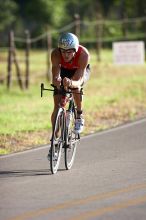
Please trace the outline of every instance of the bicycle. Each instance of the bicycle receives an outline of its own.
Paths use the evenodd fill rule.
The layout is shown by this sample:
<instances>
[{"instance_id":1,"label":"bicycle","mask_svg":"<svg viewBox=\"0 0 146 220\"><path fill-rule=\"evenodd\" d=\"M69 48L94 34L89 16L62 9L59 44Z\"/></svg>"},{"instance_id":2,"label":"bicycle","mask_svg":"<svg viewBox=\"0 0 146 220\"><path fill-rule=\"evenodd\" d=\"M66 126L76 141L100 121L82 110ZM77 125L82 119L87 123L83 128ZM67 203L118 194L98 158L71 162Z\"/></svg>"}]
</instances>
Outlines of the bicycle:
<instances>
[{"instance_id":1,"label":"bicycle","mask_svg":"<svg viewBox=\"0 0 146 220\"><path fill-rule=\"evenodd\" d=\"M50 166L52 174L58 173L57 172L59 167L62 151L63 148L64 150L64 156L65 166L66 170L72 169L71 168L74 162L76 151L77 145L80 140L80 135L75 133L74 132L74 125L76 117L77 117L76 108L73 97L73 93L77 93L72 91L75 89L70 89L67 91L61 86L59 90L57 89L58 94L62 95L61 96L54 122L53 128L52 130L51 145L49 153L50 155ZM44 84L42 82L41 87L41 98L43 95L43 91L45 90L54 92L56 88L56 87L52 85L55 89L50 89L44 88ZM80 92L81 98L82 98L83 93L82 88Z\"/></svg>"}]
</instances>

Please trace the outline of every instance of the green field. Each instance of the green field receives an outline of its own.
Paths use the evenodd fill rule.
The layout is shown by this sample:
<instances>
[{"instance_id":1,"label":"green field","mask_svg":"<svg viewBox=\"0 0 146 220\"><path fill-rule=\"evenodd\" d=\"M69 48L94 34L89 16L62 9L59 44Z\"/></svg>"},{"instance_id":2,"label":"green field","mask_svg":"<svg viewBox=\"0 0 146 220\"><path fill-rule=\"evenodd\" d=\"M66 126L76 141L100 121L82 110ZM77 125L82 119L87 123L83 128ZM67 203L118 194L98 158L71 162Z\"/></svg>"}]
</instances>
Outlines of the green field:
<instances>
[{"instance_id":1,"label":"green field","mask_svg":"<svg viewBox=\"0 0 146 220\"><path fill-rule=\"evenodd\" d=\"M83 135L116 126L122 123L142 117L146 117L146 65L136 66L117 66L112 64L112 56L111 51L103 51L101 55L102 60L99 64L97 61L95 53L91 52L91 77L89 81L85 86L84 91L85 94L83 99L84 101L85 128ZM7 91L6 84L6 62L0 62L0 79L4 79L0 85L0 154L19 151L43 144L49 143L51 132L50 118L53 106L53 99L51 93L45 92L44 97L40 98L40 86L41 82L45 83L46 87L49 87L49 82L46 81L46 73L47 69L46 64L46 52L36 51L31 53L31 58L30 68L31 72L30 81L30 86L29 90L21 91L17 85L15 69L13 66L13 79L11 88ZM21 69L24 75L25 67L23 63L21 63ZM1 56L6 57L5 52ZM19 52L20 56L24 53Z\"/></svg>"}]
</instances>

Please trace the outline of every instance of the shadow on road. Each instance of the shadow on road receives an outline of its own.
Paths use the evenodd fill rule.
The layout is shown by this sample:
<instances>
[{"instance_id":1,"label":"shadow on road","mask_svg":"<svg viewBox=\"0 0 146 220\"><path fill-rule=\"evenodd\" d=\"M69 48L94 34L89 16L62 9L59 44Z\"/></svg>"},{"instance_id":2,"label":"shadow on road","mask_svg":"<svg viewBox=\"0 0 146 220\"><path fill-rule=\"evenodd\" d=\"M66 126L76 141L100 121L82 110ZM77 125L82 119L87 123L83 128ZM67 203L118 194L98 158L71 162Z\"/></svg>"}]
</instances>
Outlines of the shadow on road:
<instances>
[{"instance_id":1,"label":"shadow on road","mask_svg":"<svg viewBox=\"0 0 146 220\"><path fill-rule=\"evenodd\" d=\"M16 177L29 176L38 176L47 175L51 175L51 173L49 169L44 169L42 170L16 170L4 171L0 171L0 178L12 177Z\"/></svg>"},{"instance_id":2,"label":"shadow on road","mask_svg":"<svg viewBox=\"0 0 146 220\"><path fill-rule=\"evenodd\" d=\"M43 169L41 170L16 170L4 171L0 171L0 178L16 177L31 176L41 176L48 175L52 175L51 171L49 170L51 169ZM59 169L58 172L67 170L65 169Z\"/></svg>"}]
</instances>

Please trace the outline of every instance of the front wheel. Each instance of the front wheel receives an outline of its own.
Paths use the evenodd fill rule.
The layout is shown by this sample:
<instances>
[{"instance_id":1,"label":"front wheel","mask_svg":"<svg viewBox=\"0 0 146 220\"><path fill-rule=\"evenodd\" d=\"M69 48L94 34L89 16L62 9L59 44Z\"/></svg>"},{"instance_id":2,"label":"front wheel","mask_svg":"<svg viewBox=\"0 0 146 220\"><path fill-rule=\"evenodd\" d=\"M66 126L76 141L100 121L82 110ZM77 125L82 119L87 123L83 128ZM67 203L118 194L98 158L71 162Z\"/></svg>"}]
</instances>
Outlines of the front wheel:
<instances>
[{"instance_id":1,"label":"front wheel","mask_svg":"<svg viewBox=\"0 0 146 220\"><path fill-rule=\"evenodd\" d=\"M74 162L76 152L77 144L80 138L80 136L74 133L75 116L75 113L74 112L70 112L71 116L69 125L66 129L66 138L65 155L65 166L67 170L71 169L72 166Z\"/></svg>"},{"instance_id":2,"label":"front wheel","mask_svg":"<svg viewBox=\"0 0 146 220\"><path fill-rule=\"evenodd\" d=\"M50 156L50 166L52 174L55 174L57 172L59 165L61 157L61 153L63 142L63 136L62 138L64 123L64 118L63 109L59 108L57 113L56 116L54 125L53 130L51 141Z\"/></svg>"}]
</instances>

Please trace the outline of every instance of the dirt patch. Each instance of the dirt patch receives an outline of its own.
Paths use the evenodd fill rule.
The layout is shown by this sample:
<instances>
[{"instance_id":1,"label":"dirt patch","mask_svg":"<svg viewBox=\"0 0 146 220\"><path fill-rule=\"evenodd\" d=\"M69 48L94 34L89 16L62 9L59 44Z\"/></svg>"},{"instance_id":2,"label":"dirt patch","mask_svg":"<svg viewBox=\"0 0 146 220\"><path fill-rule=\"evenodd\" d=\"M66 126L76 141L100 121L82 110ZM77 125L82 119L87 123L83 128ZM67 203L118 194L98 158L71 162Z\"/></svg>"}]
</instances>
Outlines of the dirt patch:
<instances>
[{"instance_id":1,"label":"dirt patch","mask_svg":"<svg viewBox=\"0 0 146 220\"><path fill-rule=\"evenodd\" d=\"M146 117L146 111L144 107L140 106L134 107L132 111L131 108L127 106L116 106L114 107L108 107L97 112L92 112L92 114L88 113L85 117L86 120L84 133L81 135L85 135L99 131L115 127L122 124L135 120ZM49 131L44 130L46 131L23 132L23 133L18 132L17 134L13 135L0 135L0 148L1 152L7 153L11 153L23 151L29 149L38 147L42 145L50 144L51 133L50 129Z\"/></svg>"},{"instance_id":2,"label":"dirt patch","mask_svg":"<svg viewBox=\"0 0 146 220\"><path fill-rule=\"evenodd\" d=\"M42 145L50 143L50 141L51 131L36 131L34 132L24 132L22 133L18 132L17 134L11 135L0 135L0 148L1 150L6 152L7 153L18 152L29 149Z\"/></svg>"}]
</instances>

